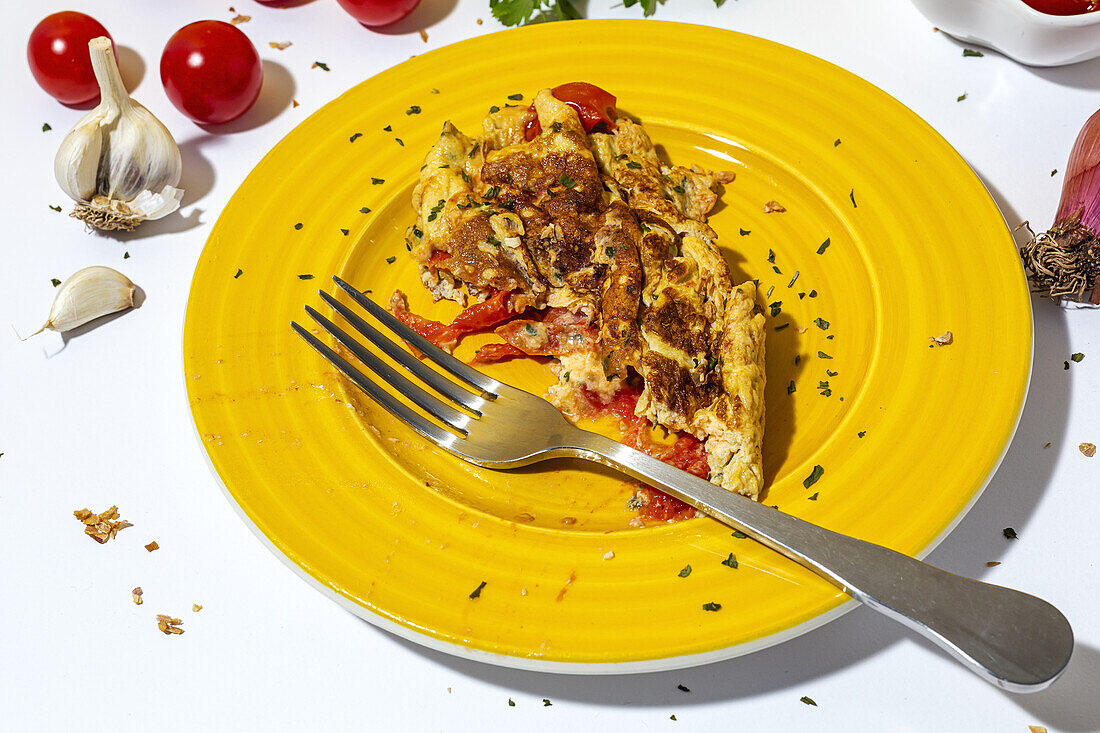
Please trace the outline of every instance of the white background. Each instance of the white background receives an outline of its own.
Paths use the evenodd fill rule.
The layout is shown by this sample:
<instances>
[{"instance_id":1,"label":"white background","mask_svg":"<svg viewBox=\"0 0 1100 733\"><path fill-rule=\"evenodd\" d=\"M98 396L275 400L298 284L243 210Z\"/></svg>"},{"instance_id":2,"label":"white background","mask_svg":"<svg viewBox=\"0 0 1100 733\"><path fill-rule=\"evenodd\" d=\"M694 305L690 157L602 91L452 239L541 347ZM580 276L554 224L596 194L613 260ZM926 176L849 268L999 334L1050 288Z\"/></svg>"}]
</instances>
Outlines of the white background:
<instances>
[{"instance_id":1,"label":"white background","mask_svg":"<svg viewBox=\"0 0 1100 733\"><path fill-rule=\"evenodd\" d=\"M499 29L484 0L425 0L410 19L380 33L360 26L328 0L279 11L248 0L170 2L79 0L70 6L99 18L114 36L130 92L169 127L182 147L186 196L180 213L121 237L86 234L79 223L47 207L69 204L53 179L52 159L62 137L84 112L63 107L37 88L25 64L25 39L40 17L65 7L6 0L2 53L3 215L0 239L0 585L0 730L157 730L603 730L1026 731L1031 724L1062 731L1100 731L1100 457L1084 458L1077 444L1100 441L1100 312L1035 300L1035 361L1027 408L1004 463L968 516L928 559L945 569L1034 593L1056 604L1073 623L1078 643L1067 673L1050 690L1030 696L1008 695L979 680L936 649L863 607L797 640L733 661L675 672L592 678L517 672L448 657L376 630L307 586L260 543L236 515L208 469L190 422L181 369L181 332L191 274L209 230L239 183L268 149L310 113L369 76L416 54ZM1069 150L1081 123L1100 106L1100 60L1057 69L1030 69L992 52L972 59L906 2L729 0L719 10L703 0L668 0L655 18L708 24L765 37L820 56L868 79L912 108L954 145L982 177L1009 222L1051 223ZM230 4L253 19L241 26L265 60L266 85L257 107L239 122L207 131L191 123L169 105L158 79L159 54L171 32L195 19L231 19ZM21 344L6 325L29 333L44 321L55 293L50 281L92 264L112 265L129 275L147 294L143 307L79 333L65 345L51 332ZM103 547L85 537L70 512L84 506L100 511L115 503L134 526ZM182 616L187 634L168 638L156 630L153 615L162 612ZM639 10L593 0L589 17L637 17ZM144 587L146 603L137 608L128 596L135 584ZM1065 371L1062 363L1075 351L1086 357ZM163 549L149 554L141 546L155 538ZM277 52L267 42L290 40L293 46ZM1020 534L1015 542L1001 536L1010 525Z\"/></svg>"}]
</instances>

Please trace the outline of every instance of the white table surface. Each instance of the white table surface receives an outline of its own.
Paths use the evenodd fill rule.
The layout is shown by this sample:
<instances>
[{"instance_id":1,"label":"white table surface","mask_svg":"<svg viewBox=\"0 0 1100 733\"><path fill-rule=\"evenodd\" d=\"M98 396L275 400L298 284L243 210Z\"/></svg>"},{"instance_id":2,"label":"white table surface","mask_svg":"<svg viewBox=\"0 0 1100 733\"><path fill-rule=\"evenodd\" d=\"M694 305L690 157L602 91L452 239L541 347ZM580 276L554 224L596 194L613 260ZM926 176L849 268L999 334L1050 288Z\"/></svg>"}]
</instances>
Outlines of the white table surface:
<instances>
[{"instance_id":1,"label":"white table surface","mask_svg":"<svg viewBox=\"0 0 1100 733\"><path fill-rule=\"evenodd\" d=\"M95 263L125 271L147 294L142 307L62 343L50 332L23 344L6 327L0 337L0 724L3 730L591 730L1027 731L1030 724L1056 731L1100 731L1100 457L1085 458L1077 444L1100 441L1100 312L1035 299L1035 360L1027 407L1003 464L969 514L928 559L951 571L1031 592L1058 605L1075 627L1077 649L1064 677L1046 692L1011 696L981 681L930 645L863 607L790 643L726 662L672 672L592 678L513 671L449 657L382 632L342 609L302 582L262 545L234 512L204 460L188 411L181 369L181 332L191 274L212 225L240 182L267 150L310 113L367 77L416 54L499 29L484 0L426 0L408 20L379 33L357 25L331 0L315 0L284 11L245 0L151 3L140 0L81 0L70 5L101 20L115 38L131 93L170 127L183 152L185 198L181 213L124 236L96 236L49 205L70 206L52 177L57 144L84 112L63 107L35 86L24 57L27 33L53 6L5 2L2 131L9 146L0 183L4 230L0 250L0 315L23 334L41 325L55 293L50 281ZM974 166L1010 222L1051 223L1068 152L1081 123L1100 106L1100 60L1054 69L1025 68L991 51L972 59L906 2L729 0L720 10L701 0L668 0L655 18L709 24L772 39L841 65L889 92L929 122ZM243 119L214 132L200 129L171 107L158 80L159 54L169 34L194 19L231 19L230 5L253 18L242 26L265 60L266 84L258 106ZM134 526L103 547L83 535L70 513L80 506L100 510L117 503ZM158 633L152 616L160 611L185 617L186 635L171 638ZM637 17L639 10L593 0L589 17ZM133 606L128 591L139 584L147 603ZM1062 364L1073 351L1086 356L1067 371ZM141 546L155 538L162 549L148 554ZM1012 526L1020 539L1007 541L1001 529ZM292 40L285 52L267 45ZM332 72L309 68L324 60Z\"/></svg>"}]
</instances>

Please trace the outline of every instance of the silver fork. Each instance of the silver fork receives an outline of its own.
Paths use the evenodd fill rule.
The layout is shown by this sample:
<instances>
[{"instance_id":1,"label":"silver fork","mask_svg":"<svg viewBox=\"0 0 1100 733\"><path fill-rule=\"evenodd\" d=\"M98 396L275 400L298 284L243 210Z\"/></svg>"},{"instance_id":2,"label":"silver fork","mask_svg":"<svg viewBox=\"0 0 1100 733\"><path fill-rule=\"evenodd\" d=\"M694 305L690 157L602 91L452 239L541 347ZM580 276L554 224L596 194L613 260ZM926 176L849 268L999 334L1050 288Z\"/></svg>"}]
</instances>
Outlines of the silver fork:
<instances>
[{"instance_id":1,"label":"silver fork","mask_svg":"<svg viewBox=\"0 0 1100 733\"><path fill-rule=\"evenodd\" d=\"M305 311L380 379L445 427L416 412L303 327L293 321L291 327L373 399L437 446L471 463L494 469L508 469L560 457L582 458L607 465L678 498L823 576L855 599L929 638L987 681L1010 692L1034 692L1048 687L1065 669L1073 649L1073 632L1067 620L1053 605L1031 595L951 574L889 549L819 527L723 489L604 436L575 428L546 400L490 378L439 349L339 277L332 279L377 321L443 369L451 379L429 367L337 299L320 290L320 297L360 334L408 372L403 375L308 304Z\"/></svg>"}]
</instances>

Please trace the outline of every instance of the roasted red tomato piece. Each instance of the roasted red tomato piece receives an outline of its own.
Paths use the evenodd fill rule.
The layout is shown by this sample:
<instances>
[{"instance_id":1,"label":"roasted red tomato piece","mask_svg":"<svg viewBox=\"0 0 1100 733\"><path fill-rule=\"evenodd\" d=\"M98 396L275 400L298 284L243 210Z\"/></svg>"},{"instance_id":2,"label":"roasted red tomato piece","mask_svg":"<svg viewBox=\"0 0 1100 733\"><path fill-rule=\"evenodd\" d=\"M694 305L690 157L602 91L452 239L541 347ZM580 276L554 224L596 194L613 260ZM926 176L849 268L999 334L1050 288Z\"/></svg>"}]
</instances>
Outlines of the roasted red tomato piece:
<instances>
[{"instance_id":1,"label":"roasted red tomato piece","mask_svg":"<svg viewBox=\"0 0 1100 733\"><path fill-rule=\"evenodd\" d=\"M586 82L571 82L554 87L551 91L554 97L566 103L575 109L586 132L607 132L615 128L614 119L616 115L616 97L601 88ZM533 104L529 107L524 123L525 138L530 141L541 132L541 127Z\"/></svg>"}]
</instances>

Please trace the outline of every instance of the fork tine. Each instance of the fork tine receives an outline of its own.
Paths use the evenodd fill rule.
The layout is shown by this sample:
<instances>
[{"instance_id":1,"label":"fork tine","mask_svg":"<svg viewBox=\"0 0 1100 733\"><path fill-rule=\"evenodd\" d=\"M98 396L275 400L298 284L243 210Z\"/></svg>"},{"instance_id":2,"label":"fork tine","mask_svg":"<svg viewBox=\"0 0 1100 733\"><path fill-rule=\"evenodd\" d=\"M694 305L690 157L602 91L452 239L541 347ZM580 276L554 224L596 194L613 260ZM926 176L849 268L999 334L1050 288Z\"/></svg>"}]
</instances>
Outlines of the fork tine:
<instances>
[{"instance_id":1,"label":"fork tine","mask_svg":"<svg viewBox=\"0 0 1100 733\"><path fill-rule=\"evenodd\" d=\"M404 324L363 294L337 276L333 276L333 280L359 304L380 322L437 364L471 385L491 394L496 394L501 384L470 367L441 349Z\"/></svg>"},{"instance_id":2,"label":"fork tine","mask_svg":"<svg viewBox=\"0 0 1100 733\"><path fill-rule=\"evenodd\" d=\"M469 415L447 405L407 379L310 306L306 305L305 309L318 323L358 357L367 366L385 382L430 414L459 432L466 434L465 424L472 419Z\"/></svg>"},{"instance_id":3,"label":"fork tine","mask_svg":"<svg viewBox=\"0 0 1100 733\"><path fill-rule=\"evenodd\" d=\"M403 348L385 336L346 306L323 291L318 291L320 296L337 312L372 343L419 378L450 399L478 414L484 401L480 394L474 394L464 387L444 377L426 365Z\"/></svg>"},{"instance_id":4,"label":"fork tine","mask_svg":"<svg viewBox=\"0 0 1100 733\"><path fill-rule=\"evenodd\" d=\"M360 371L303 327L292 321L290 326L324 357L336 366L367 394L391 413L425 437L446 448L457 440L456 436L425 419L385 390L380 388Z\"/></svg>"}]
</instances>

